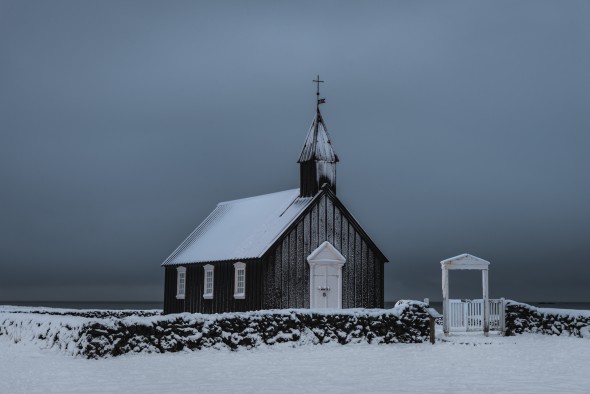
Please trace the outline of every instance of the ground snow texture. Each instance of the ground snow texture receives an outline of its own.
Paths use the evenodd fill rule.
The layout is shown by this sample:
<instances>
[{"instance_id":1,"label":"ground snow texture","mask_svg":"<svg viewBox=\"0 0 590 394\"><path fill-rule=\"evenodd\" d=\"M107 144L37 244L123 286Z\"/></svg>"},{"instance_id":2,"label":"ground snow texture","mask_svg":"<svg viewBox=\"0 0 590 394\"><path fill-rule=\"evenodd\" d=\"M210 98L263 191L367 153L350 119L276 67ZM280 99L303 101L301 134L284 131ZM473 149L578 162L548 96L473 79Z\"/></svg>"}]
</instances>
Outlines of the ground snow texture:
<instances>
[{"instance_id":1,"label":"ground snow texture","mask_svg":"<svg viewBox=\"0 0 590 394\"><path fill-rule=\"evenodd\" d=\"M204 349L200 351L165 354L139 354L96 360L71 357L56 350L41 350L35 345L23 342L14 344L5 337L0 337L0 393L149 393L268 392L323 392L476 393L590 393L590 341L581 338L525 334L512 337L491 336L487 339L480 334L452 335L437 344L345 345L332 344L292 348L286 344L239 351Z\"/></svg>"}]
</instances>

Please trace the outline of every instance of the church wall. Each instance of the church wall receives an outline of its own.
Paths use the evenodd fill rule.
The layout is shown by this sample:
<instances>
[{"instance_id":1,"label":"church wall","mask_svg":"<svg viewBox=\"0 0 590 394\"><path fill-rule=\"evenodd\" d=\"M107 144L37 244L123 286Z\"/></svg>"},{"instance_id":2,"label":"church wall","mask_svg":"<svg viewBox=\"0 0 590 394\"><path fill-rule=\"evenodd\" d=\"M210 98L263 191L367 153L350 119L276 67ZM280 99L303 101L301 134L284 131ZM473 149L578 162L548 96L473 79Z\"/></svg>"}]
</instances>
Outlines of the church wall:
<instances>
[{"instance_id":1,"label":"church wall","mask_svg":"<svg viewBox=\"0 0 590 394\"><path fill-rule=\"evenodd\" d=\"M231 311L235 312L257 310L262 309L262 302L264 285L262 281L262 261L259 259L241 260L246 263L246 293L244 299L234 299L234 264L238 261L225 261L208 263L214 265L214 286L212 299L203 299L204 281L204 267L207 263L182 265L187 268L186 273L186 290L184 299L176 299L177 289L177 266L165 266L165 285L164 314L185 312L196 313L219 313Z\"/></svg>"},{"instance_id":2,"label":"church wall","mask_svg":"<svg viewBox=\"0 0 590 394\"><path fill-rule=\"evenodd\" d=\"M346 213L341 210L328 194L324 194L317 202L265 256L263 267L263 277L267 286L264 293L263 309L284 308L309 308L309 265L306 258L323 242L328 240L339 250L346 259L342 273L343 288L342 293L343 300L342 304L343 308L363 307L368 308L383 308L383 267L384 261L379 252L374 250L366 238L348 219Z\"/></svg>"},{"instance_id":3,"label":"church wall","mask_svg":"<svg viewBox=\"0 0 590 394\"><path fill-rule=\"evenodd\" d=\"M180 312L184 310L184 300L180 300L176 299L176 289L177 273L176 267L172 266L165 267L164 306L164 313L176 313Z\"/></svg>"}]
</instances>

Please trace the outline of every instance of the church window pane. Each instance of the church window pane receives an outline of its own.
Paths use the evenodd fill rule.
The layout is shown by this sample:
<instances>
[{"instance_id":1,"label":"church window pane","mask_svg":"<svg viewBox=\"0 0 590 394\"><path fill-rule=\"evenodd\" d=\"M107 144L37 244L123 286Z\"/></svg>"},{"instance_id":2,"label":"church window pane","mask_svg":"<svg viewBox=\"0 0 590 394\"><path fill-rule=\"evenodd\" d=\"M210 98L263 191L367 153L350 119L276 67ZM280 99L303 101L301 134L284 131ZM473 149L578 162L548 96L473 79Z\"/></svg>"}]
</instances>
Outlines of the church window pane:
<instances>
[{"instance_id":1,"label":"church window pane","mask_svg":"<svg viewBox=\"0 0 590 394\"><path fill-rule=\"evenodd\" d=\"M234 264L235 269L234 292L234 298L241 299L245 298L246 274L246 270L245 263L239 262Z\"/></svg>"},{"instance_id":2,"label":"church window pane","mask_svg":"<svg viewBox=\"0 0 590 394\"><path fill-rule=\"evenodd\" d=\"M204 289L203 298L209 299L213 299L214 283L214 266L212 265L207 265L205 266L204 267Z\"/></svg>"},{"instance_id":3,"label":"church window pane","mask_svg":"<svg viewBox=\"0 0 590 394\"><path fill-rule=\"evenodd\" d=\"M186 267L178 267L177 270L177 291L176 298L179 299L184 299L185 297L186 285Z\"/></svg>"}]
</instances>

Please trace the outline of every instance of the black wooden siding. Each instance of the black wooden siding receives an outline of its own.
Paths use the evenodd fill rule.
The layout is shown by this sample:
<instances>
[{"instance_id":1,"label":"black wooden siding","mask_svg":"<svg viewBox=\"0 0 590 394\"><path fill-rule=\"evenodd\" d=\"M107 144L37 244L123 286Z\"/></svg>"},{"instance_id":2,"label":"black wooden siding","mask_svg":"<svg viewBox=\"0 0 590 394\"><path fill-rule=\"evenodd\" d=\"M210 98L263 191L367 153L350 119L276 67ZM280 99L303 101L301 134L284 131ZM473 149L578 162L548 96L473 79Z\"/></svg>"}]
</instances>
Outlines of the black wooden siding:
<instances>
[{"instance_id":1,"label":"black wooden siding","mask_svg":"<svg viewBox=\"0 0 590 394\"><path fill-rule=\"evenodd\" d=\"M203 299L204 273L204 267L207 263L203 263L182 265L186 268L186 274L185 299L176 299L177 287L177 266L165 266L165 290L164 313L178 313L182 312L201 313L219 313L231 311L245 311L262 309L263 285L262 280L261 259L248 259L241 262L246 263L246 293L244 299L234 299L235 272L234 265L237 261L225 261L209 263L214 266L214 290L212 299Z\"/></svg>"},{"instance_id":2,"label":"black wooden siding","mask_svg":"<svg viewBox=\"0 0 590 394\"><path fill-rule=\"evenodd\" d=\"M310 308L309 281L309 266L307 258L320 244L327 240L346 258L342 273L342 308L364 307L369 308L383 308L383 275L385 258L330 191L325 191L270 249L261 259L242 260L246 263L246 298L242 300L234 299L234 261L211 262L214 267L214 295L212 300L203 299L204 263L187 264L185 300L176 300L176 289L177 273L176 266L167 266L165 276L165 292L164 313L192 312L213 313L267 309L302 308Z\"/></svg>"},{"instance_id":3,"label":"black wooden siding","mask_svg":"<svg viewBox=\"0 0 590 394\"><path fill-rule=\"evenodd\" d=\"M326 240L332 243L346 259L342 274L342 284L343 308L365 307L370 308L383 308L383 265L386 259L370 244L370 240L348 219L349 215L345 213L328 193L324 193L305 215L299 220L265 256L263 264L263 279L266 287L263 304L263 309L310 308L309 285L309 265L306 257Z\"/></svg>"},{"instance_id":4,"label":"black wooden siding","mask_svg":"<svg viewBox=\"0 0 590 394\"><path fill-rule=\"evenodd\" d=\"M301 196L306 197L310 197L315 195L319 190L318 182L317 177L317 169L315 161L308 161L300 163L300 184Z\"/></svg>"}]
</instances>

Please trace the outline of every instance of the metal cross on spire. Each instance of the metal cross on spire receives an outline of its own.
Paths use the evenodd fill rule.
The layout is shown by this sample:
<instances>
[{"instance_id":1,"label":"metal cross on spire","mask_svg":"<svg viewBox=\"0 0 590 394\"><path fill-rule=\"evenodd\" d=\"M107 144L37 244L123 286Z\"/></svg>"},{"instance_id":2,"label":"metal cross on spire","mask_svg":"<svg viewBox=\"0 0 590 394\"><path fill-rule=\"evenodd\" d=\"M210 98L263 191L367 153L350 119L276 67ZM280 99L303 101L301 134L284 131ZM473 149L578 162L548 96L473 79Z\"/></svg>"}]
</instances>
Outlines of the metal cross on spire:
<instances>
[{"instance_id":1,"label":"metal cross on spire","mask_svg":"<svg viewBox=\"0 0 590 394\"><path fill-rule=\"evenodd\" d=\"M319 111L319 105L325 103L325 98L320 99L320 83L324 83L324 81L320 80L319 75L317 75L317 79L312 81L316 83L317 83L317 89L316 93L317 99L317 105Z\"/></svg>"}]
</instances>

